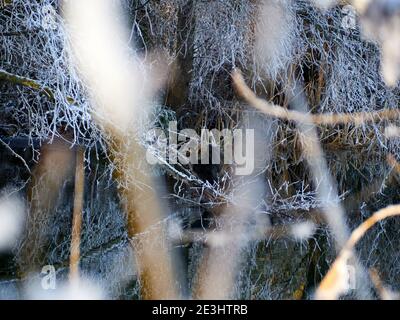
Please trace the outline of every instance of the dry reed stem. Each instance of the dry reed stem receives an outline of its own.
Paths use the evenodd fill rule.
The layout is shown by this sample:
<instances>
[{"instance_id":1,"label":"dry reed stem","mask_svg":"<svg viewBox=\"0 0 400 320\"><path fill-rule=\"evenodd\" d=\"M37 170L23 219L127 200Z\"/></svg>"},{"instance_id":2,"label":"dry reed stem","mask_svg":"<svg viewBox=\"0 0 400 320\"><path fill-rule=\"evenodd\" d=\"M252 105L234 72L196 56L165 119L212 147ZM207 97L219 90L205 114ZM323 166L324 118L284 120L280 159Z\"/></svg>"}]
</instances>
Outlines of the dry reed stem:
<instances>
[{"instance_id":1,"label":"dry reed stem","mask_svg":"<svg viewBox=\"0 0 400 320\"><path fill-rule=\"evenodd\" d=\"M315 126L317 124L335 124L341 121L344 123L351 120L352 122L361 123L369 119L375 119L376 113L374 115L361 113L354 115L343 114L333 115L313 115L308 112L308 107L306 99L295 81L293 88L294 93L288 91L287 93L291 98L294 109L290 111L278 106L270 104L263 100L258 98L246 84L240 72L241 71L235 70L232 76L234 84L238 93L250 105L255 108L260 110L269 115L282 119L295 121L301 136L301 142L311 175L317 194L317 198L324 204L322 210L325 219L334 236L337 251L342 249L349 235L349 231L345 219L345 214L341 205L337 203L339 199L333 179L329 171L318 137ZM367 283L362 283L357 292L361 298L369 297L369 290L365 287ZM364 279L366 275L362 267L359 262L354 260L358 278Z\"/></svg>"},{"instance_id":2,"label":"dry reed stem","mask_svg":"<svg viewBox=\"0 0 400 320\"><path fill-rule=\"evenodd\" d=\"M83 205L84 199L84 181L85 177L84 164L84 149L81 147L77 147L76 152L76 160L75 179L74 202L73 212L72 231L71 243L70 260L70 271L69 275L70 281L79 281L79 272L80 250L81 235L82 223Z\"/></svg>"},{"instance_id":3,"label":"dry reed stem","mask_svg":"<svg viewBox=\"0 0 400 320\"><path fill-rule=\"evenodd\" d=\"M397 174L400 174L400 166L399 162L398 162L393 154L389 153L387 156L387 160L388 164L392 167Z\"/></svg>"},{"instance_id":4,"label":"dry reed stem","mask_svg":"<svg viewBox=\"0 0 400 320\"><path fill-rule=\"evenodd\" d=\"M348 260L352 257L354 248L357 243L368 230L378 222L387 218L400 215L400 205L391 205L374 213L374 214L353 231L350 237L341 252L320 284L316 291L315 298L323 300L327 299L331 300L339 298L341 294L346 293L347 289L346 277Z\"/></svg>"},{"instance_id":5,"label":"dry reed stem","mask_svg":"<svg viewBox=\"0 0 400 320\"><path fill-rule=\"evenodd\" d=\"M315 125L311 120L306 118L311 116L307 113L308 109L306 98L298 86L298 83L295 83L294 88L293 104L294 108L305 115L306 121L302 122L297 121L297 125L298 129L301 133L302 145L304 152L317 194L317 198L323 203L322 211L326 221L333 234L336 244L336 250L341 250L345 244L349 234L349 230L346 221L344 208L339 202L339 197L337 190L336 183L329 171L327 163L325 159ZM359 297L365 299L371 295L367 286L367 276L363 267L356 258L353 261L355 269L355 277L359 280L357 293Z\"/></svg>"},{"instance_id":6,"label":"dry reed stem","mask_svg":"<svg viewBox=\"0 0 400 320\"><path fill-rule=\"evenodd\" d=\"M133 142L128 145L121 141L117 147L114 143L111 149L113 154L113 160L116 167L116 180L122 185L119 189L123 201L128 223L127 225L129 238L138 238L137 235L146 234L143 239L137 239L138 242L134 248L137 262L139 278L141 282L141 294L143 299L153 300L166 299L175 299L179 296L177 292L174 268L172 258L169 252L169 244L165 238L162 222L164 216L159 197L154 189L154 182L148 174L148 168L138 168L138 164L145 158L145 150L140 146ZM115 139L119 136L114 134Z\"/></svg>"},{"instance_id":7,"label":"dry reed stem","mask_svg":"<svg viewBox=\"0 0 400 320\"><path fill-rule=\"evenodd\" d=\"M219 235L215 236L208 242L209 246L204 250L200 266L197 271L197 278L192 294L194 299L205 300L211 299L219 300L232 298L233 292L233 288L236 278L237 272L242 260L242 250L246 245L249 240L247 237L247 233L244 227L244 223L249 216L249 212L242 213L240 209L236 207L231 208L227 207L219 220L222 230ZM226 234L230 228L236 237L227 237Z\"/></svg>"},{"instance_id":8,"label":"dry reed stem","mask_svg":"<svg viewBox=\"0 0 400 320\"><path fill-rule=\"evenodd\" d=\"M268 219L257 221L257 227L251 226L250 222L254 216L254 212L260 201L265 196L266 190L265 182L260 168L265 168L269 159L271 152L268 150L273 136L261 132L261 124L259 119L256 117L250 120L255 129L255 142L257 149L254 154L246 156L253 157L256 169L252 174L242 179L233 174L231 188L232 194L232 198L235 199L234 204L228 204L221 208L221 213L215 216L215 220L216 228L219 232L211 236L208 240L208 246L204 249L202 258L198 269L192 294L195 299L225 299L234 298L236 293L235 288L237 277L244 263L246 264L244 252L248 246L254 239L255 234L259 235L265 232L265 228L268 224Z\"/></svg>"},{"instance_id":9,"label":"dry reed stem","mask_svg":"<svg viewBox=\"0 0 400 320\"><path fill-rule=\"evenodd\" d=\"M174 268L169 244L164 234L163 225L165 208L161 206L160 200L154 188L155 184L149 173L145 150L137 142L134 130L135 120L146 112L153 88L145 80L146 75L140 66L139 57L133 58L126 48L128 33L122 22L122 11L117 2L105 0L87 0L83 2L75 0L64 1L66 19L69 24L69 30L78 66L87 84L91 89L93 106L102 117L94 116L95 120L102 128L108 139L109 147L116 170L116 177L127 218L128 236L138 242L134 246L142 299L174 299L178 298ZM135 237L142 234L146 236Z\"/></svg>"},{"instance_id":10,"label":"dry reed stem","mask_svg":"<svg viewBox=\"0 0 400 320\"><path fill-rule=\"evenodd\" d=\"M398 300L400 296L399 295L398 293L393 292L385 286L380 277L378 271L374 268L370 269L371 270L369 271L371 280L375 287L380 299L383 300Z\"/></svg>"},{"instance_id":11,"label":"dry reed stem","mask_svg":"<svg viewBox=\"0 0 400 320\"><path fill-rule=\"evenodd\" d=\"M373 268L369 270L369 272L371 280L380 296L382 300L386 300L384 299L385 293L385 288L376 269Z\"/></svg>"},{"instance_id":12,"label":"dry reed stem","mask_svg":"<svg viewBox=\"0 0 400 320\"><path fill-rule=\"evenodd\" d=\"M253 91L247 86L240 71L239 70L235 70L232 75L233 82L238 93L248 104L267 115L284 120L299 122L307 124L326 125L332 125L352 123L356 125L360 125L369 122L378 122L382 120L394 120L399 118L399 113L397 109L384 109L379 111L369 112L341 113L307 114L294 110L289 110L279 106L269 103L266 101L257 97Z\"/></svg>"},{"instance_id":13,"label":"dry reed stem","mask_svg":"<svg viewBox=\"0 0 400 320\"><path fill-rule=\"evenodd\" d=\"M72 172L72 166L74 162L73 153L67 143L57 138L52 144L44 145L41 150L40 158L32 173L31 182L28 188L28 199L30 210L26 223L24 240L17 259L22 277L40 267L41 260L44 253L45 235L49 228L48 223L54 211L59 193L65 181Z\"/></svg>"}]
</instances>

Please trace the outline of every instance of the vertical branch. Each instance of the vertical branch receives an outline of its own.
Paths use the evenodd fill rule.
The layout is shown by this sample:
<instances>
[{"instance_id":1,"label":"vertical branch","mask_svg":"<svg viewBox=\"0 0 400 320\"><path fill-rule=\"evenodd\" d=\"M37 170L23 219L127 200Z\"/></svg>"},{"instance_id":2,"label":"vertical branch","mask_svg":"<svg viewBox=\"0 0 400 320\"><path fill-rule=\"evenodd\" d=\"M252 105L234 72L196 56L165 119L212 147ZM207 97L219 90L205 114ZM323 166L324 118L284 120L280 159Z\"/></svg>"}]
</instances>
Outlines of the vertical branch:
<instances>
[{"instance_id":1,"label":"vertical branch","mask_svg":"<svg viewBox=\"0 0 400 320\"><path fill-rule=\"evenodd\" d=\"M180 7L178 11L177 36L177 47L175 69L169 80L169 86L166 99L166 104L174 110L178 111L180 107L186 104L188 99L190 82L192 78L191 73L193 66L193 52L195 21L195 14L194 9L195 5L193 0L189 0Z\"/></svg>"},{"instance_id":2,"label":"vertical branch","mask_svg":"<svg viewBox=\"0 0 400 320\"><path fill-rule=\"evenodd\" d=\"M61 139L57 139L51 144L44 145L41 149L41 153L39 161L32 172L31 182L28 188L28 192L27 196L29 204L29 212L25 227L25 235L20 250L17 255L21 276L25 276L29 273L37 270L42 262L45 255L47 236L49 229L49 222L55 210L60 191L72 172L73 154L67 143Z\"/></svg>"},{"instance_id":3,"label":"vertical branch","mask_svg":"<svg viewBox=\"0 0 400 320\"><path fill-rule=\"evenodd\" d=\"M245 251L257 231L254 229L255 211L265 197L266 191L263 170L266 166L271 154L270 150L272 135L261 130L262 122L254 116L250 121L254 129L247 128L244 130L253 130L254 136L246 137L246 144L253 143L255 147L251 154L246 153L246 162L253 162L254 170L244 177L233 176L232 198L234 203L230 205L226 205L220 216L216 218L217 231L208 240L208 245L205 249L197 274L193 295L194 299L226 299L233 298L235 293L235 284L241 268L245 262L244 257ZM256 225L268 221L256 221ZM233 147L237 147L236 142Z\"/></svg>"},{"instance_id":4,"label":"vertical branch","mask_svg":"<svg viewBox=\"0 0 400 320\"><path fill-rule=\"evenodd\" d=\"M339 203L339 197L337 193L335 183L329 172L328 166L324 157L315 126L311 119L308 121L296 123L302 138L302 145L305 156L316 191L318 200L323 204L323 212L326 220L335 238L338 251L342 248L350 233L346 224L344 211L342 207ZM297 111L302 112L307 115L308 111L307 103L303 94L299 89L297 84L295 84L295 90L292 104Z\"/></svg>"},{"instance_id":5,"label":"vertical branch","mask_svg":"<svg viewBox=\"0 0 400 320\"><path fill-rule=\"evenodd\" d=\"M164 227L162 223L164 214L152 180L145 169L140 170L136 167L145 156L145 152L140 146L133 144L132 147L121 145L118 153L115 154L114 161L117 165L117 179L120 183L127 184L120 188L120 193L124 202L127 217L128 235L133 241L140 278L142 298L151 300L168 299L177 299L176 285L173 268L173 264L164 235Z\"/></svg>"},{"instance_id":6,"label":"vertical branch","mask_svg":"<svg viewBox=\"0 0 400 320\"><path fill-rule=\"evenodd\" d=\"M243 250L248 244L248 235L244 227L250 212L246 212L242 215L239 208L232 207L226 209L220 222L220 230L216 232L215 238L208 243L208 247L204 249L204 253L197 274L196 284L193 293L193 297L200 300L213 299L219 300L232 298L233 294L235 281L238 273L238 270L242 263Z\"/></svg>"},{"instance_id":7,"label":"vertical branch","mask_svg":"<svg viewBox=\"0 0 400 320\"><path fill-rule=\"evenodd\" d=\"M350 231L347 225L344 209L340 202L336 184L329 170L317 133L316 127L309 114L308 105L305 95L301 90L299 82L295 82L292 91L292 104L294 109L304 115L306 121L297 121L296 125L301 135L302 141L302 145L313 183L317 194L317 199L322 203L322 212L335 240L337 253L343 248L350 235ZM357 258L355 258L348 262L355 267L356 275L357 295L364 299L369 297L370 293L367 274Z\"/></svg>"},{"instance_id":8,"label":"vertical branch","mask_svg":"<svg viewBox=\"0 0 400 320\"><path fill-rule=\"evenodd\" d=\"M249 104L258 109L265 111L266 109L273 110L269 115L289 120L288 114L294 117L290 120L295 120L298 129L302 138L302 145L307 163L309 168L312 180L315 186L318 200L322 203L322 210L325 219L335 239L336 247L338 252L342 249L350 235L350 232L347 225L344 210L339 202L339 198L334 181L329 171L318 137L313 116L308 113L308 104L299 84L295 81L292 91L288 91L294 110L290 112L279 107L271 105L256 97L254 93L246 85L240 72L236 71L233 75L234 84L238 92ZM354 258L354 262L357 272L357 278L358 292L362 298L369 297L369 291L368 284L365 272L358 260Z\"/></svg>"},{"instance_id":9,"label":"vertical branch","mask_svg":"<svg viewBox=\"0 0 400 320\"><path fill-rule=\"evenodd\" d=\"M217 220L219 227L214 236L208 243L208 247L204 249L203 257L198 270L196 282L193 293L193 297L200 300L211 299L227 299L232 298L234 286L238 270L242 262L243 249L247 246L249 240L247 232L245 229L246 220L248 220L251 212L249 209L245 209L238 206L227 206L222 215Z\"/></svg>"},{"instance_id":10,"label":"vertical branch","mask_svg":"<svg viewBox=\"0 0 400 320\"><path fill-rule=\"evenodd\" d=\"M95 119L109 140L109 148L116 171L116 178L127 217L128 234L134 246L138 269L142 299L173 299L178 297L172 259L164 232L164 209L161 205L155 189L155 183L149 173L145 151L138 142L138 126L149 110L159 74L149 72L147 67L139 57L133 57L132 51L126 48L128 34L121 22L122 14L119 3L106 0L69 0L64 3L67 20L78 67L91 90Z\"/></svg>"},{"instance_id":11,"label":"vertical branch","mask_svg":"<svg viewBox=\"0 0 400 320\"><path fill-rule=\"evenodd\" d=\"M76 147L76 160L75 179L74 202L73 212L72 231L71 243L70 260L70 272L69 276L71 281L75 281L79 279L79 271L80 249L81 236L82 220L83 209L84 195L84 180L85 176L84 167L84 147Z\"/></svg>"}]
</instances>

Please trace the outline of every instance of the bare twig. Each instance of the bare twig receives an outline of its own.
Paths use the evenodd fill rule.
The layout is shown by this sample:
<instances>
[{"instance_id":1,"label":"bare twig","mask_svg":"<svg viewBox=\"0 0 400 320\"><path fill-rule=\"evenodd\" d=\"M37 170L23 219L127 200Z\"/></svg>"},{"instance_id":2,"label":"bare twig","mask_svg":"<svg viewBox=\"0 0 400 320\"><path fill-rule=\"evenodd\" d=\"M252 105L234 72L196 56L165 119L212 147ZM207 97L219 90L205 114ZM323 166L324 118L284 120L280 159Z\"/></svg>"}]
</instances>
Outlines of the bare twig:
<instances>
[{"instance_id":1,"label":"bare twig","mask_svg":"<svg viewBox=\"0 0 400 320\"><path fill-rule=\"evenodd\" d=\"M373 283L381 300L398 300L400 297L398 293L393 292L385 286L381 279L377 270L373 268L371 269L370 270L370 276Z\"/></svg>"},{"instance_id":2,"label":"bare twig","mask_svg":"<svg viewBox=\"0 0 400 320\"><path fill-rule=\"evenodd\" d=\"M350 121L357 123L362 123L368 119L373 120L377 115L358 114L355 118L351 115L313 115L308 113L308 108L306 99L297 82L295 81L293 89L294 93L286 92L292 99L292 103L295 110L289 111L281 107L270 104L263 100L258 98L245 83L240 71L235 70L232 76L236 88L239 94L252 106L271 116L282 119L295 121L301 134L302 140L302 145L312 178L315 185L318 199L324 204L322 210L326 221L334 236L337 250L342 249L349 235L349 231L346 223L344 210L337 200L339 199L334 181L329 172L318 137L314 124L331 124ZM357 275L361 278L365 278L364 270L356 259L355 264L357 271ZM362 282L363 286L359 292L366 297L368 293Z\"/></svg>"},{"instance_id":3,"label":"bare twig","mask_svg":"<svg viewBox=\"0 0 400 320\"><path fill-rule=\"evenodd\" d=\"M365 233L378 222L387 218L400 215L400 205L392 205L380 210L375 213L354 230L340 253L316 291L315 299L336 299L348 290L348 274L347 263L353 255L353 250L355 246Z\"/></svg>"},{"instance_id":4,"label":"bare twig","mask_svg":"<svg viewBox=\"0 0 400 320\"><path fill-rule=\"evenodd\" d=\"M360 125L367 122L378 122L382 120L394 120L399 118L399 111L396 109L384 109L379 111L369 112L344 113L308 114L294 110L289 110L279 106L269 103L266 101L257 97L253 91L247 86L240 71L239 70L235 70L232 75L233 81L238 94L248 103L253 107L267 115L284 120L319 125L332 125L352 123L356 125Z\"/></svg>"},{"instance_id":5,"label":"bare twig","mask_svg":"<svg viewBox=\"0 0 400 320\"><path fill-rule=\"evenodd\" d=\"M34 168L28 189L29 213L26 223L24 238L20 249L17 255L21 276L25 275L32 271L36 271L39 267L44 254L46 237L48 231L50 218L53 216L59 193L64 183L71 174L74 161L70 146L64 141L57 139L51 144L43 145L38 163Z\"/></svg>"},{"instance_id":6,"label":"bare twig","mask_svg":"<svg viewBox=\"0 0 400 320\"><path fill-rule=\"evenodd\" d=\"M388 163L393 169L397 174L400 174L400 163L398 162L393 154L389 153L387 156L387 161Z\"/></svg>"},{"instance_id":7,"label":"bare twig","mask_svg":"<svg viewBox=\"0 0 400 320\"><path fill-rule=\"evenodd\" d=\"M77 147L76 154L75 184L74 197L73 217L72 226L71 248L70 257L70 271L69 276L71 281L77 281L79 278L79 271L80 249L81 236L82 222L83 206L84 184L84 149L81 147Z\"/></svg>"}]
</instances>

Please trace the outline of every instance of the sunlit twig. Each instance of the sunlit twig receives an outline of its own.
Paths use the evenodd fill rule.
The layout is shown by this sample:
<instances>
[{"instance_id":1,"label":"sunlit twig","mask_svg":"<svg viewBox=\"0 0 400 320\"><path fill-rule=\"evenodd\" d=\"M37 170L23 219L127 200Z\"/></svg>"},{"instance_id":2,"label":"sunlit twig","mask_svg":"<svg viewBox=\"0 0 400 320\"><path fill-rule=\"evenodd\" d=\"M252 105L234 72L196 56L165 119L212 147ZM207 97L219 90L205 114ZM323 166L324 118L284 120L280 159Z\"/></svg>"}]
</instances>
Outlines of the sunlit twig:
<instances>
[{"instance_id":1,"label":"sunlit twig","mask_svg":"<svg viewBox=\"0 0 400 320\"><path fill-rule=\"evenodd\" d=\"M284 120L319 125L332 125L352 123L356 125L360 125L367 122L378 122L384 120L393 120L399 118L399 111L396 109L384 109L379 111L369 112L343 113L307 114L294 110L289 110L279 106L269 103L266 101L257 97L253 91L247 86L239 70L235 70L232 75L235 87L239 95L253 107L267 115Z\"/></svg>"},{"instance_id":2,"label":"sunlit twig","mask_svg":"<svg viewBox=\"0 0 400 320\"><path fill-rule=\"evenodd\" d=\"M346 282L348 278L347 271L347 264L349 260L353 255L353 250L355 246L368 230L378 222L387 218L400 215L400 205L392 205L380 210L375 213L354 230L335 261L317 289L315 295L316 299L336 299L346 292L348 283Z\"/></svg>"},{"instance_id":3,"label":"sunlit twig","mask_svg":"<svg viewBox=\"0 0 400 320\"><path fill-rule=\"evenodd\" d=\"M81 236L82 222L83 206L84 184L84 148L78 147L76 151L76 160L75 179L74 202L73 212L72 231L71 241L70 264L70 271L69 276L71 281L77 281L79 278L79 270L80 250Z\"/></svg>"}]
</instances>

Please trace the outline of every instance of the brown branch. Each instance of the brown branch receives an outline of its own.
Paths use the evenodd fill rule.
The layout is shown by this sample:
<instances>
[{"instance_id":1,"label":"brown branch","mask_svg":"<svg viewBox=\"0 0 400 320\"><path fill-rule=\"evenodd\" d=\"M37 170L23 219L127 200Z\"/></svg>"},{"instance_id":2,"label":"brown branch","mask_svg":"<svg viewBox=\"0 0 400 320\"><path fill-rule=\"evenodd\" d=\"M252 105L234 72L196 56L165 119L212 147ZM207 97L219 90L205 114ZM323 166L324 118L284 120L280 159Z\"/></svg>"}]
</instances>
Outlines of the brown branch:
<instances>
[{"instance_id":1,"label":"brown branch","mask_svg":"<svg viewBox=\"0 0 400 320\"><path fill-rule=\"evenodd\" d=\"M173 261L164 229L165 207L161 202L154 187L157 185L149 173L149 168L146 162L146 152L136 139L135 130L132 130L133 120L147 111L144 102L151 98L155 83L147 83L145 90L137 90L133 84L141 85L144 77L144 71L131 56L127 54L124 45L124 28L120 18L121 12L107 1L66 1L63 9L68 25L74 51L78 57L77 62L86 82L92 90L92 100L98 115L95 119L107 136L112 160L115 166L115 174L127 219L128 237L133 238L141 233L146 236L133 240L140 282L141 299L177 299L179 296ZM93 37L97 38L98 34L98 30L109 30L94 44L92 43ZM94 65L101 65L101 68L93 68Z\"/></svg>"},{"instance_id":2,"label":"brown branch","mask_svg":"<svg viewBox=\"0 0 400 320\"><path fill-rule=\"evenodd\" d=\"M385 109L377 111L369 112L341 113L306 114L295 110L289 110L279 106L270 103L257 97L255 93L247 86L240 71L239 70L235 70L232 75L233 82L238 94L250 105L260 111L269 116L284 120L304 123L308 124L325 125L332 125L353 123L356 125L360 125L367 122L378 122L382 120L394 120L399 118L399 111L396 109Z\"/></svg>"},{"instance_id":3,"label":"brown branch","mask_svg":"<svg viewBox=\"0 0 400 320\"><path fill-rule=\"evenodd\" d=\"M0 9L3 9L7 7L8 6L14 5L13 4L13 0L0 0Z\"/></svg>"},{"instance_id":4,"label":"brown branch","mask_svg":"<svg viewBox=\"0 0 400 320\"><path fill-rule=\"evenodd\" d=\"M16 85L20 85L43 93L51 100L55 100L55 96L54 92L51 88L44 86L39 83L39 81L13 74L1 69L0 70L0 81L6 81L12 83ZM75 104L75 103L74 99L70 97L66 97L67 102L70 104Z\"/></svg>"},{"instance_id":5,"label":"brown branch","mask_svg":"<svg viewBox=\"0 0 400 320\"><path fill-rule=\"evenodd\" d=\"M393 154L389 153L387 156L387 160L388 164L392 167L394 171L398 174L400 173L400 166L399 162L398 162Z\"/></svg>"},{"instance_id":6,"label":"brown branch","mask_svg":"<svg viewBox=\"0 0 400 320\"><path fill-rule=\"evenodd\" d=\"M320 284L316 292L316 299L337 299L342 294L346 293L348 284L347 281L347 261L351 258L354 247L367 231L378 222L387 218L400 215L400 205L391 205L374 213L374 214L353 231L350 237L341 252Z\"/></svg>"},{"instance_id":7,"label":"brown branch","mask_svg":"<svg viewBox=\"0 0 400 320\"><path fill-rule=\"evenodd\" d=\"M0 70L0 80L2 81L6 81L17 85L21 85L30 88L34 90L43 92L47 97L53 100L54 99L54 95L51 89L47 87L42 86L38 81L28 78L13 74L10 73L4 70Z\"/></svg>"},{"instance_id":8,"label":"brown branch","mask_svg":"<svg viewBox=\"0 0 400 320\"><path fill-rule=\"evenodd\" d=\"M393 292L385 286L380 277L378 271L374 268L373 268L369 270L371 280L375 287L380 299L383 300L398 300L400 297L398 293L394 292Z\"/></svg>"},{"instance_id":9,"label":"brown branch","mask_svg":"<svg viewBox=\"0 0 400 320\"><path fill-rule=\"evenodd\" d=\"M70 271L69 276L71 281L77 281L79 278L79 271L80 249L81 236L82 222L83 204L84 186L84 149L81 147L77 147L76 154L75 184L74 197L73 217L72 228L71 248L70 257Z\"/></svg>"},{"instance_id":10,"label":"brown branch","mask_svg":"<svg viewBox=\"0 0 400 320\"><path fill-rule=\"evenodd\" d=\"M56 205L59 193L64 183L69 177L73 171L73 167L74 157L69 145L62 138L58 138L51 144L46 144L42 146L39 161L33 170L27 194L29 206L29 213L26 222L24 240L17 255L17 259L20 271L19 272L21 277L30 273L38 271L40 266L40 262L45 254L46 247L45 244L49 227L49 222L54 213L54 209Z\"/></svg>"}]
</instances>

